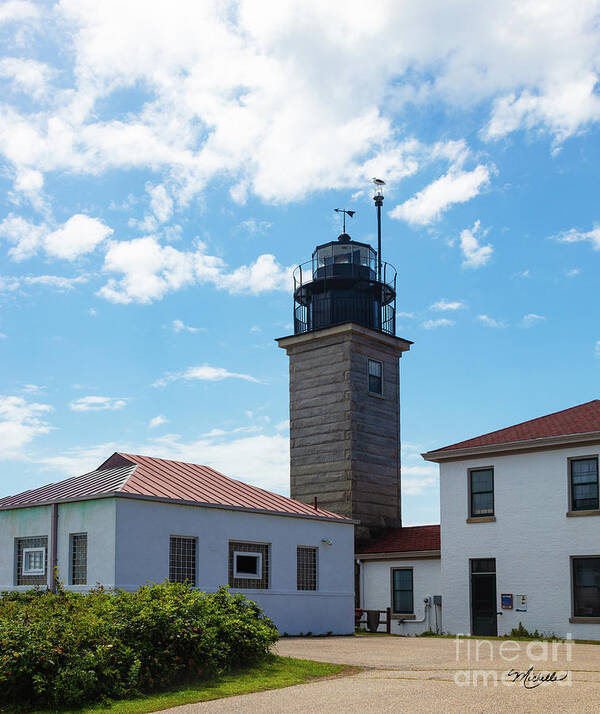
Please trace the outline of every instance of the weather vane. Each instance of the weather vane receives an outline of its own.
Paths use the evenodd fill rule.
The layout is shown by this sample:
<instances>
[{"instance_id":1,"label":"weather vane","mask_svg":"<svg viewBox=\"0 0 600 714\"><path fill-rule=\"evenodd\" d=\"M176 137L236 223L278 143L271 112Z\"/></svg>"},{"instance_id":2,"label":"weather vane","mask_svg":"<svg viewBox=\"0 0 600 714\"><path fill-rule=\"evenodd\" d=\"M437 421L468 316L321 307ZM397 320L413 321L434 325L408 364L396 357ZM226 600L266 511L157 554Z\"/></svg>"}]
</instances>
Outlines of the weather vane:
<instances>
[{"instance_id":1,"label":"weather vane","mask_svg":"<svg viewBox=\"0 0 600 714\"><path fill-rule=\"evenodd\" d=\"M343 215L343 233L346 233L346 215L347 215L351 218L355 215L356 211L349 210L337 208L333 210L338 213L342 213Z\"/></svg>"}]
</instances>

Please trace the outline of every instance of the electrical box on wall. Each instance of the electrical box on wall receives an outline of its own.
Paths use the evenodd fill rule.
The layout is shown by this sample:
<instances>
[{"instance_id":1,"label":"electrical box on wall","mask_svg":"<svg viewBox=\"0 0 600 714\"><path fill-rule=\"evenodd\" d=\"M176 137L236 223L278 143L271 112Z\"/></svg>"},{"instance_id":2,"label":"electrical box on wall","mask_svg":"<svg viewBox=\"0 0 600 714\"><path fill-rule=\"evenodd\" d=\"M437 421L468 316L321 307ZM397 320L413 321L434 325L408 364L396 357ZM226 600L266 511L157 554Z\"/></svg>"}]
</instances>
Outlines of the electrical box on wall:
<instances>
[{"instance_id":1,"label":"electrical box on wall","mask_svg":"<svg viewBox=\"0 0 600 714\"><path fill-rule=\"evenodd\" d=\"M527 612L527 594L518 594L516 597L516 612Z\"/></svg>"}]
</instances>

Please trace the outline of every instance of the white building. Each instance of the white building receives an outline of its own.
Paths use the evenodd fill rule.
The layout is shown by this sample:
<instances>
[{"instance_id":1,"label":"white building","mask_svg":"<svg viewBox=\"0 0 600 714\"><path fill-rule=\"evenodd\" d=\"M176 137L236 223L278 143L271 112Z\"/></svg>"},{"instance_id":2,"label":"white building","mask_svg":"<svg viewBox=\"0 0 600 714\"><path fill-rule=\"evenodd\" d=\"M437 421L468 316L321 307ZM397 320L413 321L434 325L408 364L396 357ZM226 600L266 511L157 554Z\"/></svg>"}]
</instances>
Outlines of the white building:
<instances>
[{"instance_id":1,"label":"white building","mask_svg":"<svg viewBox=\"0 0 600 714\"><path fill-rule=\"evenodd\" d=\"M364 610L379 610L382 623L378 629L383 630L383 620L388 618L387 609L391 620L389 629L392 634L415 635L429 630L442 632L442 615L439 597L441 593L440 572L440 525L425 526L405 527L392 529L382 537L361 548L355 557L360 568L360 608Z\"/></svg>"},{"instance_id":2,"label":"white building","mask_svg":"<svg viewBox=\"0 0 600 714\"><path fill-rule=\"evenodd\" d=\"M506 634L521 621L528 630L586 639L600 639L600 505L598 499L598 462L600 451L600 400L584 404L424 454L424 459L440 463L441 533L441 573L444 631L480 635Z\"/></svg>"},{"instance_id":3,"label":"white building","mask_svg":"<svg viewBox=\"0 0 600 714\"><path fill-rule=\"evenodd\" d=\"M354 630L354 574L353 570L354 522L329 512L229 478L208 467L147 457L116 453L93 472L0 500L0 590L22 590L36 585L54 587L53 565L67 588L84 592L95 585L132 590L149 582L188 581L210 593L225 584L255 600L273 620L281 633L348 634Z\"/></svg>"}]
</instances>

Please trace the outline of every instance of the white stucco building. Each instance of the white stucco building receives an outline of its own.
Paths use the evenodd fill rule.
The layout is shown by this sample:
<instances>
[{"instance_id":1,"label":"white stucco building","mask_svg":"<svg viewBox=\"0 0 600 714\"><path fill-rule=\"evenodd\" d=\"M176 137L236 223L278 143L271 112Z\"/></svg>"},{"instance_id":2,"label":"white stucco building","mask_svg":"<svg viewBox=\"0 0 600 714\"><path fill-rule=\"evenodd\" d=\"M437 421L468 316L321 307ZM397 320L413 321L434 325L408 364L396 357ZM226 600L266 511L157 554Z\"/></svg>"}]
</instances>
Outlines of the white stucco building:
<instances>
[{"instance_id":1,"label":"white stucco building","mask_svg":"<svg viewBox=\"0 0 600 714\"><path fill-rule=\"evenodd\" d=\"M506 634L521 621L528 630L586 639L600 639L600 505L598 499L598 462L600 451L600 400L594 401L423 454L425 459L440 463L441 535L441 576L444 630L453 633Z\"/></svg>"},{"instance_id":2,"label":"white stucco building","mask_svg":"<svg viewBox=\"0 0 600 714\"><path fill-rule=\"evenodd\" d=\"M281 633L346 634L354 631L354 522L329 512L229 478L208 467L148 457L116 453L93 472L0 500L0 590L22 590L36 585L53 587L53 564L66 587L83 592L97 584L131 590L149 582L187 580L209 593L226 584L256 601L273 620Z\"/></svg>"}]
</instances>

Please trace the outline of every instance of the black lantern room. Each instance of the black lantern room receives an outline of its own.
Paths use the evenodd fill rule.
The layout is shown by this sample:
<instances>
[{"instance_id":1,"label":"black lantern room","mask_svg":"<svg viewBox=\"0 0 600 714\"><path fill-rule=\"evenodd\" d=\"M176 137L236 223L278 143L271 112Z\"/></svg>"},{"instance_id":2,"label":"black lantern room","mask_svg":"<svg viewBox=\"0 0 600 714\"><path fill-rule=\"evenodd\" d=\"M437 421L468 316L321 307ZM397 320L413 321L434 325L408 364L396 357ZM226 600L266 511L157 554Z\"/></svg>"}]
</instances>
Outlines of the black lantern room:
<instances>
[{"instance_id":1,"label":"black lantern room","mask_svg":"<svg viewBox=\"0 0 600 714\"><path fill-rule=\"evenodd\" d=\"M391 265L377 261L377 253L370 245L352 240L348 234L342 233L337 240L316 247L311 261L298 266L294 272L294 334L300 334L347 322L353 322L391 335L395 333L396 270Z\"/></svg>"}]
</instances>

